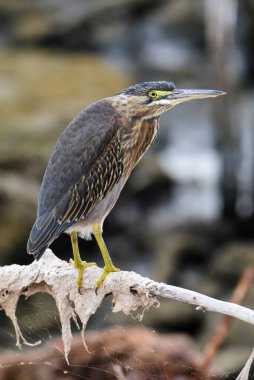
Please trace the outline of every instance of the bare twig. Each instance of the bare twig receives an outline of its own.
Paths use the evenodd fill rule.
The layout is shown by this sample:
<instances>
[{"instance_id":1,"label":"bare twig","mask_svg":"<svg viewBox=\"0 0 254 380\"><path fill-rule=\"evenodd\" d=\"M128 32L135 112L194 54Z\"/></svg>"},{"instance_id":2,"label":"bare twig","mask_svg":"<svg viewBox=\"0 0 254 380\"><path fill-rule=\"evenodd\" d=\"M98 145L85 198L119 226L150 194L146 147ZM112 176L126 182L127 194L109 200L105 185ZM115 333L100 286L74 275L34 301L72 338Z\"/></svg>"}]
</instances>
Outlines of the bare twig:
<instances>
[{"instance_id":1,"label":"bare twig","mask_svg":"<svg viewBox=\"0 0 254 380\"><path fill-rule=\"evenodd\" d=\"M142 320L143 312L153 305L159 306L158 297L170 298L198 306L196 310L207 311L212 311L233 316L246 322L254 324L254 311L238 305L214 299L193 291L156 282L132 272L121 271L109 274L98 291L95 292L97 279L101 273L102 269L95 267L88 267L84 274L81 295L78 291L76 284L76 270L69 264L59 259L48 249L40 260L27 266L12 265L0 268L0 306L11 319L15 327L17 339L17 345L20 346L20 340L25 344L27 344L19 330L15 313L18 300L21 294L28 296L40 292L46 292L54 296L59 313L62 326L62 334L65 355L67 362L72 340L71 319L76 320L76 315L80 318L83 333L90 316L95 313L106 295L112 294L114 302L112 311L117 312L121 311L127 315L141 307L142 312L139 316Z\"/></svg>"},{"instance_id":2,"label":"bare twig","mask_svg":"<svg viewBox=\"0 0 254 380\"><path fill-rule=\"evenodd\" d=\"M254 350L253 350L250 356L242 370L236 379L237 380L247 380L249 379L249 375L250 369L254 359Z\"/></svg>"},{"instance_id":3,"label":"bare twig","mask_svg":"<svg viewBox=\"0 0 254 380\"><path fill-rule=\"evenodd\" d=\"M211 364L212 360L221 344L222 344L234 320L231 316L227 315L220 321L216 328L214 335L211 340L207 345L204 350L203 362L201 365L202 371L207 372ZM254 279L254 268L251 267L246 269L240 279L236 287L230 300L231 303L241 304Z\"/></svg>"}]
</instances>

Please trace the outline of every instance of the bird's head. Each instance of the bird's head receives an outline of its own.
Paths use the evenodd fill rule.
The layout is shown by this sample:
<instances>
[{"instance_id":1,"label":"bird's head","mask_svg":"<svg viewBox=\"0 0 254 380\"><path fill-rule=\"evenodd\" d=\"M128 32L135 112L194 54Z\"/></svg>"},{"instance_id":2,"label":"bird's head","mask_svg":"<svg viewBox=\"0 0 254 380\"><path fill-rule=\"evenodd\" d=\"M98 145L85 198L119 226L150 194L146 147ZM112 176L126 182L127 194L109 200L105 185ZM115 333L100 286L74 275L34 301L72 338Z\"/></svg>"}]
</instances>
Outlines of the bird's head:
<instances>
[{"instance_id":1,"label":"bird's head","mask_svg":"<svg viewBox=\"0 0 254 380\"><path fill-rule=\"evenodd\" d=\"M225 92L217 90L184 89L176 89L174 83L165 81L159 81L157 82L145 82L131 86L123 90L117 95L123 96L127 102L128 112L132 117L150 118L157 117L177 104L192 100L219 96L225 94Z\"/></svg>"}]
</instances>

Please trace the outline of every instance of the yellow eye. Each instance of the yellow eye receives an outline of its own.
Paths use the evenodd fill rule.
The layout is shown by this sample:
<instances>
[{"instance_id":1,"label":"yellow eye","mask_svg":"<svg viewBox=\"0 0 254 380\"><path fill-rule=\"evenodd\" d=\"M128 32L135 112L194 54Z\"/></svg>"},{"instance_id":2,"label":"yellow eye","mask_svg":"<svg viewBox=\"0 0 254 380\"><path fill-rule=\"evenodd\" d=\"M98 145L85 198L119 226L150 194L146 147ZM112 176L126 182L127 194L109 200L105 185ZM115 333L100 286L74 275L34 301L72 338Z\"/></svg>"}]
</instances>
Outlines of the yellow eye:
<instances>
[{"instance_id":1,"label":"yellow eye","mask_svg":"<svg viewBox=\"0 0 254 380\"><path fill-rule=\"evenodd\" d=\"M157 91L155 91L153 90L149 92L149 97L153 100L154 100L158 98L158 94Z\"/></svg>"}]
</instances>

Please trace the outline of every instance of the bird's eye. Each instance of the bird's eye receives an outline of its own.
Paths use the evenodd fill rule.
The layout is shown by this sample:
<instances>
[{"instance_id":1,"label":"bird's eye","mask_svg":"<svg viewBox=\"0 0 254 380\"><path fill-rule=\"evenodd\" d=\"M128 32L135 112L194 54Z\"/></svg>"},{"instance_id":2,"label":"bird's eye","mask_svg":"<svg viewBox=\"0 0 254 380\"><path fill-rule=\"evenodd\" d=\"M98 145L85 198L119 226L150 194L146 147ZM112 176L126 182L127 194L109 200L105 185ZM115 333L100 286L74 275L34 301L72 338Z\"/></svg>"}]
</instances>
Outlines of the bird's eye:
<instances>
[{"instance_id":1,"label":"bird's eye","mask_svg":"<svg viewBox=\"0 0 254 380\"><path fill-rule=\"evenodd\" d=\"M152 90L152 91L149 92L149 95L150 99L154 100L158 98L158 94L157 91Z\"/></svg>"}]
</instances>

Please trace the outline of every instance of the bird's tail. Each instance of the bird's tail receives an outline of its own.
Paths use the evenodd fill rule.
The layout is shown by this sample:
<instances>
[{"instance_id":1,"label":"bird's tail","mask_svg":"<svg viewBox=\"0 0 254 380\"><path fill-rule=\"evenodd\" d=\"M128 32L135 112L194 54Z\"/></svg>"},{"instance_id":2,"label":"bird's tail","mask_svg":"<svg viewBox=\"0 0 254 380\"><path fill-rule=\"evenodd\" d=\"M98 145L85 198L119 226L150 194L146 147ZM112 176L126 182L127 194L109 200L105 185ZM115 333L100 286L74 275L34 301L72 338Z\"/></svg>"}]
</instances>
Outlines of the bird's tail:
<instances>
[{"instance_id":1,"label":"bird's tail","mask_svg":"<svg viewBox=\"0 0 254 380\"><path fill-rule=\"evenodd\" d=\"M65 229L64 226L59 224L55 219L52 211L50 211L37 218L32 228L27 244L27 252L33 255L36 260L39 260L44 253L47 248L61 233Z\"/></svg>"}]
</instances>

